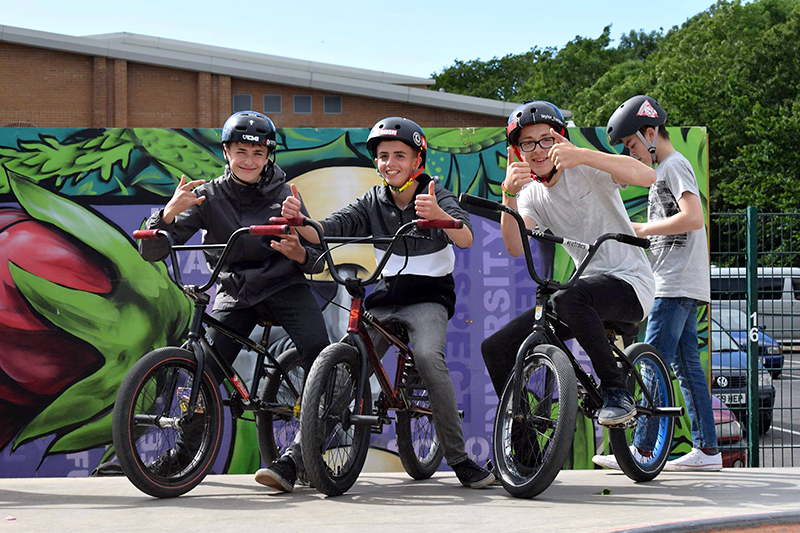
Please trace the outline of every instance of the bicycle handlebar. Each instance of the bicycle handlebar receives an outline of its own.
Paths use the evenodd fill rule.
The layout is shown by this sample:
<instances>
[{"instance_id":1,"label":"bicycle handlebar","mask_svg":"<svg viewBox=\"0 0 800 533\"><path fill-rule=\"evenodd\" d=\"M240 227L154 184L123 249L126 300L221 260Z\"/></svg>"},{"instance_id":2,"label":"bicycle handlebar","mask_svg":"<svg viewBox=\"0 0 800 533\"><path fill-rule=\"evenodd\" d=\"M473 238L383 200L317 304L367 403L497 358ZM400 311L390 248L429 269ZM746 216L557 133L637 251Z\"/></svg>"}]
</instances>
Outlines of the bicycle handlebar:
<instances>
[{"instance_id":1,"label":"bicycle handlebar","mask_svg":"<svg viewBox=\"0 0 800 533\"><path fill-rule=\"evenodd\" d=\"M640 247L645 249L649 247L649 240L631 235L616 233L609 233L599 236L594 243L590 244L544 233L540 231L528 229L521 215L513 209L498 202L468 194L462 193L459 197L459 203L471 205L485 209L495 211L505 212L515 219L519 228L521 239L523 243L523 249L528 269L531 276L538 284L545 284L560 289L571 287L584 271L602 243L609 240L614 240L629 245ZM525 236L557 243L566 246L583 249L588 252L567 281L563 283L559 283L552 279L543 279L539 277L535 269L531 252L529 246L525 246Z\"/></svg>"},{"instance_id":2,"label":"bicycle handlebar","mask_svg":"<svg viewBox=\"0 0 800 533\"><path fill-rule=\"evenodd\" d=\"M252 225L248 228L250 235L275 235L290 234L290 228L288 224L284 224L282 225Z\"/></svg>"},{"instance_id":3,"label":"bicycle handlebar","mask_svg":"<svg viewBox=\"0 0 800 533\"><path fill-rule=\"evenodd\" d=\"M154 230L135 230L132 234L134 239L139 240L150 239L159 237L158 230Z\"/></svg>"},{"instance_id":4,"label":"bicycle handlebar","mask_svg":"<svg viewBox=\"0 0 800 533\"><path fill-rule=\"evenodd\" d=\"M335 282L347 286L349 282L355 281L359 286L365 286L373 283L377 280L401 238L415 236L408 232L413 229L459 229L463 227L463 221L457 219L451 220L436 220L416 219L402 225L392 237L329 237L325 235L320 224L313 219L297 217L290 219L279 217L271 217L270 224L284 224L290 226L308 226L316 231L328 269ZM389 244L375 270L365 279L353 278L346 280L339 274L338 268L332 259L328 243Z\"/></svg>"},{"instance_id":5,"label":"bicycle handlebar","mask_svg":"<svg viewBox=\"0 0 800 533\"><path fill-rule=\"evenodd\" d=\"M290 233L290 228L288 224L272 224L268 225L253 225L235 230L224 245L215 244L203 245L175 245L171 234L164 230L155 229L143 230L134 230L133 235L134 239L141 240L162 237L167 239L171 261L173 266L172 270L175 283L183 289L187 289L182 282L176 254L176 250L209 250L222 248L222 253L219 258L214 269L206 283L197 288L197 292L206 292L215 282L232 248L232 244L242 235L247 234L258 236L265 235L281 235Z\"/></svg>"}]
</instances>

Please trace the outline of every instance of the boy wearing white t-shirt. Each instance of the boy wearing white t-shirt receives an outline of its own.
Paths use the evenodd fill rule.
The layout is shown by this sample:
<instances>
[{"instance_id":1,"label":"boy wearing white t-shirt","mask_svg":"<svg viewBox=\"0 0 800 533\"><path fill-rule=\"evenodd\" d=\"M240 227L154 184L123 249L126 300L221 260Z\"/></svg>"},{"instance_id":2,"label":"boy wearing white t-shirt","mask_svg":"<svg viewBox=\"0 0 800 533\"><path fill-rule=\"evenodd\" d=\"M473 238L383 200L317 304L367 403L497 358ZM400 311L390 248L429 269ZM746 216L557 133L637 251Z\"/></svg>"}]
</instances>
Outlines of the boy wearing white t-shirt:
<instances>
[{"instance_id":1,"label":"boy wearing white t-shirt","mask_svg":"<svg viewBox=\"0 0 800 533\"><path fill-rule=\"evenodd\" d=\"M519 212L529 229L548 230L559 236L583 242L592 242L602 234L611 232L633 235L634 231L618 190L629 185L650 186L655 180L655 171L633 158L576 147L567 138L566 125L560 110L548 101L525 102L511 113L507 126L508 162L506 177L502 185L504 204ZM557 316L569 326L570 332L585 350L601 383L604 404L598 413L598 422L603 425L625 424L635 416L636 408L609 346L603 321L637 323L646 317L653 303L655 287L652 271L643 250L614 241L607 241L598 251L582 276L571 288L557 292L552 299ZM499 396L508 376L512 372L518 348L530 332L534 322L534 310L530 309L482 342L482 354L495 390ZM527 244L521 241L516 221L509 214L501 213L501 228L506 247L513 256L520 256ZM572 248L565 248L577 264L585 255L585 251Z\"/></svg>"},{"instance_id":2,"label":"boy wearing white t-shirt","mask_svg":"<svg viewBox=\"0 0 800 533\"><path fill-rule=\"evenodd\" d=\"M710 302L709 263L705 223L697 181L689 161L673 147L664 126L667 114L652 97L640 94L624 102L609 119L607 130L612 144L623 143L633 158L656 167L657 178L649 193L648 222L633 224L638 237L650 238L649 254L656 281L656 298L649 317L645 341L657 348L671 366L679 380L691 425L693 448L689 454L669 462L664 466L664 471L716 471L722 468L721 455L718 450L714 419L706 376L699 361L697 330L697 306ZM647 450L648 440L655 437L637 434L633 444ZM594 461L602 466L617 468L613 455Z\"/></svg>"}]
</instances>

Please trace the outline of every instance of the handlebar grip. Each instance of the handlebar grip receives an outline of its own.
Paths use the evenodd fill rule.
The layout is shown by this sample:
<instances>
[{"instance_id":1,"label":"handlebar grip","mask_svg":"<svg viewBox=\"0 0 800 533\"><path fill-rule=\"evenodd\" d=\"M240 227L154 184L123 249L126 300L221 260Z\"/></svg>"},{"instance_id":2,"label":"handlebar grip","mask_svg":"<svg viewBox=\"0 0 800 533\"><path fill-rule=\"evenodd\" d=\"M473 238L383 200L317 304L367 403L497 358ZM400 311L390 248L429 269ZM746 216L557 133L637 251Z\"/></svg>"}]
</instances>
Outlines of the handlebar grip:
<instances>
[{"instance_id":1,"label":"handlebar grip","mask_svg":"<svg viewBox=\"0 0 800 533\"><path fill-rule=\"evenodd\" d=\"M494 211L504 211L502 204L491 200L465 193L461 193L458 198L460 203L471 205Z\"/></svg>"},{"instance_id":2,"label":"handlebar grip","mask_svg":"<svg viewBox=\"0 0 800 533\"><path fill-rule=\"evenodd\" d=\"M271 235L290 234L290 228L288 224L277 225L273 224L274 225L251 225L249 228L249 233L252 235Z\"/></svg>"},{"instance_id":3,"label":"handlebar grip","mask_svg":"<svg viewBox=\"0 0 800 533\"><path fill-rule=\"evenodd\" d=\"M304 226L305 218L301 217L297 217L289 219L282 217L271 217L269 221L271 225L286 225L294 227L299 226Z\"/></svg>"},{"instance_id":4,"label":"handlebar grip","mask_svg":"<svg viewBox=\"0 0 800 533\"><path fill-rule=\"evenodd\" d=\"M650 247L650 241L647 239L625 234L617 234L614 240L627 244L639 247L646 249Z\"/></svg>"},{"instance_id":5,"label":"handlebar grip","mask_svg":"<svg viewBox=\"0 0 800 533\"><path fill-rule=\"evenodd\" d=\"M459 229L463 227L463 221L458 219L452 220L433 220L420 219L416 220L417 229Z\"/></svg>"},{"instance_id":6,"label":"handlebar grip","mask_svg":"<svg viewBox=\"0 0 800 533\"><path fill-rule=\"evenodd\" d=\"M146 230L135 230L132 234L134 239L140 240L157 238L159 236L158 233L159 230L151 229Z\"/></svg>"}]
</instances>

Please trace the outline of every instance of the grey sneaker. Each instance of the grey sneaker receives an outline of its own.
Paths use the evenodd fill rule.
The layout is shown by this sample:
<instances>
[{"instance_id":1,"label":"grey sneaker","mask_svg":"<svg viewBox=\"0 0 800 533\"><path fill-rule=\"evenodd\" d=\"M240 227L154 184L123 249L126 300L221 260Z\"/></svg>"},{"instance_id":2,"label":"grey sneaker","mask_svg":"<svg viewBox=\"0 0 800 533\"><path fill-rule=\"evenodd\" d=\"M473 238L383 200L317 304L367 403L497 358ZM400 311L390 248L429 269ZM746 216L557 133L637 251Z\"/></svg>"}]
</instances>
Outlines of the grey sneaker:
<instances>
[{"instance_id":1,"label":"grey sneaker","mask_svg":"<svg viewBox=\"0 0 800 533\"><path fill-rule=\"evenodd\" d=\"M297 481L296 466L293 460L289 457L281 457L273 462L269 467L258 470L255 475L255 481L261 484L283 492L292 492L296 481Z\"/></svg>"},{"instance_id":2,"label":"grey sneaker","mask_svg":"<svg viewBox=\"0 0 800 533\"><path fill-rule=\"evenodd\" d=\"M490 472L495 478L491 485L496 486L502 486L502 482L501 482L499 470L493 464L492 460L490 459L485 463L484 469Z\"/></svg>"},{"instance_id":3,"label":"grey sneaker","mask_svg":"<svg viewBox=\"0 0 800 533\"><path fill-rule=\"evenodd\" d=\"M473 460L468 458L451 466L462 485L469 488L479 489L491 484L495 480L495 476L490 472L476 464Z\"/></svg>"},{"instance_id":4,"label":"grey sneaker","mask_svg":"<svg viewBox=\"0 0 800 533\"><path fill-rule=\"evenodd\" d=\"M598 414L598 424L606 426L613 426L627 424L636 414L636 409L633 397L628 390L621 388L611 388L603 391L603 405Z\"/></svg>"}]
</instances>

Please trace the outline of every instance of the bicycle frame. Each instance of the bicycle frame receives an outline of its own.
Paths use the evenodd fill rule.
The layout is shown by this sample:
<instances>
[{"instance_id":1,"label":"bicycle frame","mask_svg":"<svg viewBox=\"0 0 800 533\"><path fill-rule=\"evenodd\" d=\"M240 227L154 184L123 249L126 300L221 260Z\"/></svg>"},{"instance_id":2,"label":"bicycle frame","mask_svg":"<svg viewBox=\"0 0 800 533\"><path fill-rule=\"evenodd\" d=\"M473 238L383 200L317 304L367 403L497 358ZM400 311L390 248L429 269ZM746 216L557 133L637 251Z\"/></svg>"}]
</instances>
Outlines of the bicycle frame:
<instances>
[{"instance_id":1,"label":"bicycle frame","mask_svg":"<svg viewBox=\"0 0 800 533\"><path fill-rule=\"evenodd\" d=\"M413 361L413 353L409 346L390 331L388 327L364 309L363 304L367 286L376 282L394 250L402 238L415 237L410 231L414 229L459 228L463 225L460 220L432 221L421 219L411 221L401 226L392 237L331 237L325 236L318 222L305 218L287 219L276 217L269 220L273 224L304 225L312 227L318 234L326 263L335 282L345 287L352 298L347 333L342 341L355 347L361 356L362 362L356 398L362 398L367 376L367 365L371 368L379 383L385 402L381 407L388 409L410 411L430 415L430 409L412 404L403 394L398 387L402 379L408 360ZM342 277L330 254L329 243L390 244L373 272L365 279ZM375 349L366 327L368 325L398 350L397 366L393 385ZM376 425L390 422L379 415L363 414L363 403L359 408L359 414L350 415L350 423Z\"/></svg>"},{"instance_id":2,"label":"bicycle frame","mask_svg":"<svg viewBox=\"0 0 800 533\"><path fill-rule=\"evenodd\" d=\"M256 235L273 235L290 233L287 225L263 225L237 229L224 244L186 245L175 245L172 237L168 232L161 230L138 230L133 233L135 239L143 239L163 237L168 241L173 276L171 278L193 303L193 311L186 345L190 351L194 353L197 363L197 375L201 375L206 365L207 353L212 357L241 398L242 408L249 411L269 409L279 414L293 414L275 405L266 404L258 398L257 387L263 376L265 359L283 376L287 374L276 358L266 348L265 343L269 334L269 326L265 326L265 332L261 344L257 343L226 326L206 312L211 297L206 293L216 281L228 257L233 243L245 234ZM260 356L256 359L252 382L249 390L233 368L204 337L205 330L204 325L218 331L249 350L254 351ZM177 252L192 250L219 250L223 251L207 281L201 286L183 284L177 259ZM185 418L186 423L190 422L195 412L199 388L193 387L187 405ZM286 383L294 395L300 396L290 379Z\"/></svg>"}]
</instances>

